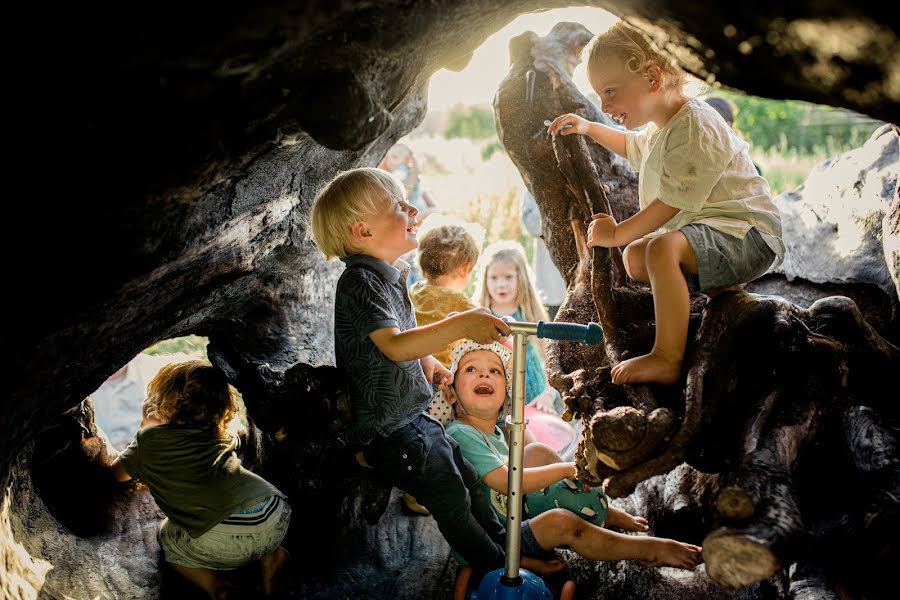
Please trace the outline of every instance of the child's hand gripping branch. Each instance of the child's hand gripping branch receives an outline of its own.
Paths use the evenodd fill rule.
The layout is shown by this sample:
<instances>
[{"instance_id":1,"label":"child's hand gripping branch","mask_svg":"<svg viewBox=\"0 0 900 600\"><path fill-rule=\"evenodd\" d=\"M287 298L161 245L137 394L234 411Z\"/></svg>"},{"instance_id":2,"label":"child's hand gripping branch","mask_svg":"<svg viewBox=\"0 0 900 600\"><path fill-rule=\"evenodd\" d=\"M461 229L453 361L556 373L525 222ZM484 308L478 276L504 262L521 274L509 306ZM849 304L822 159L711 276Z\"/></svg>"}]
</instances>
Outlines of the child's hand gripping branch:
<instances>
[{"instance_id":1,"label":"child's hand gripping branch","mask_svg":"<svg viewBox=\"0 0 900 600\"><path fill-rule=\"evenodd\" d=\"M688 284L709 294L742 289L742 284L757 278L785 256L780 217L768 187L749 158L748 147L708 104L685 95L686 74L675 64L657 51L635 30L621 22L591 42L587 67L590 83L599 96L603 111L625 128L638 131L626 131L587 120L575 114L560 115L549 124L548 133L561 135L582 134L626 159L639 174L640 212L619 224L609 215L594 215L588 234L589 246L625 247L623 260L631 278L651 284L657 328L651 353L616 364L611 371L613 383L655 382L674 385L679 379L687 338L690 299Z\"/></svg>"}]
</instances>

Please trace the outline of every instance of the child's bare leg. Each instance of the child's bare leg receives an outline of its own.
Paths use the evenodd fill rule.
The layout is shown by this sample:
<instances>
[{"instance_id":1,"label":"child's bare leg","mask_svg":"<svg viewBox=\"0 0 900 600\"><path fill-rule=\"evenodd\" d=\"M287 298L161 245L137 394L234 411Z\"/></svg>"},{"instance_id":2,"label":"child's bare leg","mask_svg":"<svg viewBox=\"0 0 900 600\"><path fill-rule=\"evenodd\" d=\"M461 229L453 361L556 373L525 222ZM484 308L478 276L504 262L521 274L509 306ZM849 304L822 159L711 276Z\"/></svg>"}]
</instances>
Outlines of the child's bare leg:
<instances>
[{"instance_id":1,"label":"child's bare leg","mask_svg":"<svg viewBox=\"0 0 900 600\"><path fill-rule=\"evenodd\" d=\"M262 570L262 583L264 593L268 595L284 591L283 588L286 583L286 579L284 571L291 558L289 553L284 547L278 547L277 549L261 558L260 562Z\"/></svg>"},{"instance_id":2,"label":"child's bare leg","mask_svg":"<svg viewBox=\"0 0 900 600\"><path fill-rule=\"evenodd\" d=\"M213 600L225 600L233 597L231 593L231 586L227 585L219 576L216 571L204 568L188 567L170 562L169 564L181 575L192 583L205 591Z\"/></svg>"},{"instance_id":3,"label":"child's bare leg","mask_svg":"<svg viewBox=\"0 0 900 600\"><path fill-rule=\"evenodd\" d=\"M554 449L543 443L539 442L535 442L524 447L523 455L524 467L534 467L547 465L562 462L562 459Z\"/></svg>"},{"instance_id":4,"label":"child's bare leg","mask_svg":"<svg viewBox=\"0 0 900 600\"><path fill-rule=\"evenodd\" d=\"M641 238L628 244L623 252L623 260L627 273L633 279L642 282L649 283L649 276L645 262L646 256L646 247L652 238Z\"/></svg>"},{"instance_id":5,"label":"child's bare leg","mask_svg":"<svg viewBox=\"0 0 900 600\"><path fill-rule=\"evenodd\" d=\"M632 536L618 533L598 527L581 519L572 513L563 509L555 509L534 517L530 521L532 530L538 543L545 549L550 549L560 546L567 546L580 555L590 560L638 560L655 564L692 570L699 564L702 548L668 539L645 536Z\"/></svg>"},{"instance_id":6,"label":"child's bare leg","mask_svg":"<svg viewBox=\"0 0 900 600\"><path fill-rule=\"evenodd\" d=\"M607 514L606 525L623 529L627 531L644 532L649 530L649 522L643 517L635 516L609 505Z\"/></svg>"},{"instance_id":7,"label":"child's bare leg","mask_svg":"<svg viewBox=\"0 0 900 600\"><path fill-rule=\"evenodd\" d=\"M684 234L680 232L672 232L655 237L646 246L646 264L653 293L656 324L655 343L649 354L627 360L618 364L611 369L612 380L615 384L650 382L673 384L678 381L687 337L690 303L688 288L681 269L682 264L690 271L697 272L696 260Z\"/></svg>"},{"instance_id":8,"label":"child's bare leg","mask_svg":"<svg viewBox=\"0 0 900 600\"><path fill-rule=\"evenodd\" d=\"M556 574L565 569L565 563L561 560L545 560L527 556L522 556L520 560L520 565L524 568L541 577L548 577Z\"/></svg>"}]
</instances>

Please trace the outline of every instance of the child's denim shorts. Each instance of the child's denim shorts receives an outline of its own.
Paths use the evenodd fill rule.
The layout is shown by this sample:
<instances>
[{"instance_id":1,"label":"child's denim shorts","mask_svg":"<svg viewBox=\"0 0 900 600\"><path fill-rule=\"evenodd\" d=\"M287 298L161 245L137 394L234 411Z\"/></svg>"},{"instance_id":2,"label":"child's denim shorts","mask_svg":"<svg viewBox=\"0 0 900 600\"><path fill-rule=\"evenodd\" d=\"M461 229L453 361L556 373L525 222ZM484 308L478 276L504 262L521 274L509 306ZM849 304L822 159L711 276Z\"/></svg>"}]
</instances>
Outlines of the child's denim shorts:
<instances>
[{"instance_id":1,"label":"child's denim shorts","mask_svg":"<svg viewBox=\"0 0 900 600\"><path fill-rule=\"evenodd\" d=\"M695 255L698 268L698 274L684 272L690 292L703 291L747 283L765 274L775 260L776 254L766 243L756 228L751 228L742 240L701 223L691 223L680 230L686 237Z\"/></svg>"},{"instance_id":2,"label":"child's denim shorts","mask_svg":"<svg viewBox=\"0 0 900 600\"><path fill-rule=\"evenodd\" d=\"M167 518L163 523L158 534L158 540L165 554L166 561L187 567L229 570L251 563L272 552L279 547L287 531L291 514L290 506L280 497L272 496L259 505L253 512L244 511L231 515L198 538L191 538L187 531Z\"/></svg>"}]
</instances>

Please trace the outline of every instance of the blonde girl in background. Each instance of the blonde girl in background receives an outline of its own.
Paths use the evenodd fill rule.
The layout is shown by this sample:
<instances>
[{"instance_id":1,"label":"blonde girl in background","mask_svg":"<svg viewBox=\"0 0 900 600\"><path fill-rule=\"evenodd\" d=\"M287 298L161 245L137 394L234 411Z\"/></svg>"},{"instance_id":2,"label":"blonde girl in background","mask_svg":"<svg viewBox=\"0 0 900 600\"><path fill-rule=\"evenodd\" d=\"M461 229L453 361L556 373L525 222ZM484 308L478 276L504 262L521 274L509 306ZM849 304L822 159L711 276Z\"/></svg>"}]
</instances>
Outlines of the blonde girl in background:
<instances>
[{"instance_id":1,"label":"blonde girl in background","mask_svg":"<svg viewBox=\"0 0 900 600\"><path fill-rule=\"evenodd\" d=\"M495 316L511 318L518 321L536 322L549 319L534 284L534 278L521 245L514 241L499 241L488 246L482 254L473 299L476 304L489 308ZM547 349L547 340L530 337L526 349L526 383L525 402L544 412L559 415L563 409L559 393L548 384L544 363Z\"/></svg>"}]
</instances>

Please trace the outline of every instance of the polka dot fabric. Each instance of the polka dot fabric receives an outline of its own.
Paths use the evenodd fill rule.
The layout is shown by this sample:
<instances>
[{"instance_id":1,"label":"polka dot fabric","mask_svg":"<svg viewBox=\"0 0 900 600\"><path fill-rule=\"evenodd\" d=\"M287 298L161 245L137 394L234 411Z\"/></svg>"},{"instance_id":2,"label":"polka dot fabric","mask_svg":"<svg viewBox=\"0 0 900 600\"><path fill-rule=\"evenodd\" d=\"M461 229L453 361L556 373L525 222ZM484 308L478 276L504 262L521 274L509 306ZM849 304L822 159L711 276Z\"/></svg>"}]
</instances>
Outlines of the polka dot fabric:
<instances>
[{"instance_id":1,"label":"polka dot fabric","mask_svg":"<svg viewBox=\"0 0 900 600\"><path fill-rule=\"evenodd\" d=\"M469 352L477 350L487 350L493 352L498 355L504 367L506 377L507 391L507 396L511 398L512 374L512 363L511 365L512 354L511 350L505 346L497 342L489 344L480 344L472 340L466 340L454 347L451 353L451 364L449 370L455 375L459 365L460 360Z\"/></svg>"},{"instance_id":2,"label":"polka dot fabric","mask_svg":"<svg viewBox=\"0 0 900 600\"><path fill-rule=\"evenodd\" d=\"M512 353L506 346L496 342L489 344L479 344L471 340L466 340L452 348L450 371L455 375L462 357L469 352L476 350L488 350L498 355L504 367L507 387L507 405L511 397L512 369L511 361ZM428 409L429 414L446 426L455 418L455 408L446 401L442 392L438 392L434 397Z\"/></svg>"}]
</instances>

